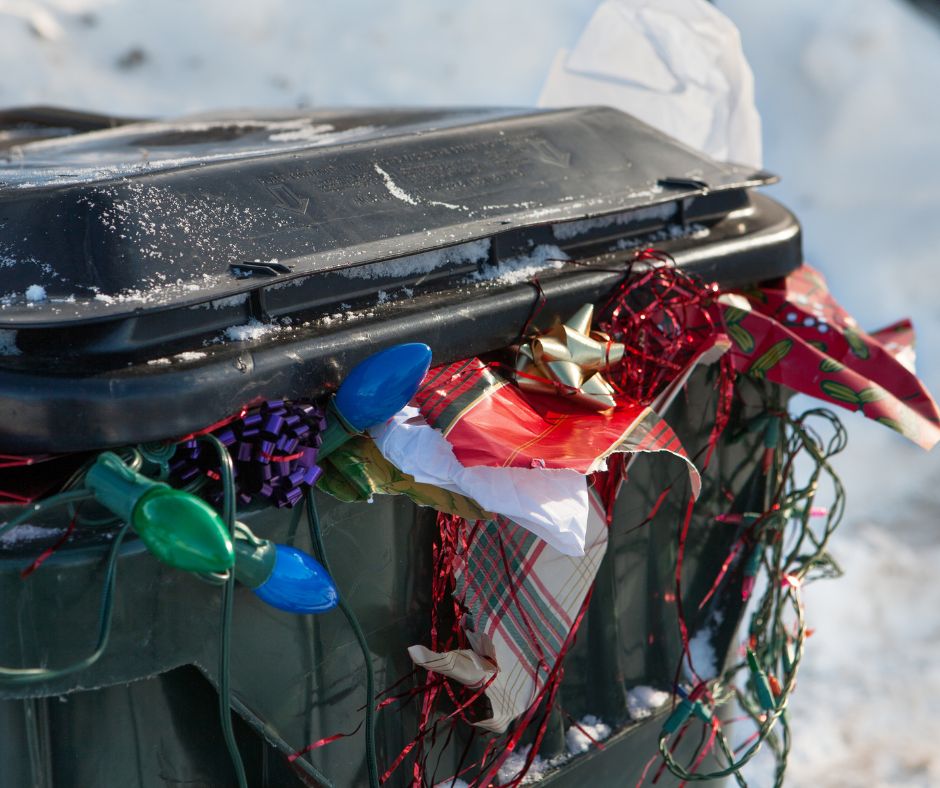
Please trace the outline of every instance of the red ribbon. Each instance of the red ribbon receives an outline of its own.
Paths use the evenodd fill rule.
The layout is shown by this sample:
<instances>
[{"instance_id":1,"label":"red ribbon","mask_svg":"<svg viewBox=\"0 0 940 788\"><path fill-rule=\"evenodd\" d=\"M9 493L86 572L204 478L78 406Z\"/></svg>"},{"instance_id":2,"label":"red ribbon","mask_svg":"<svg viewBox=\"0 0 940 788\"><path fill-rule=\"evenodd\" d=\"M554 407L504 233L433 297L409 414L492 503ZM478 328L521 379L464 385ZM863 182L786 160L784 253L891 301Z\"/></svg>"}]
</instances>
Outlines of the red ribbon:
<instances>
[{"instance_id":1,"label":"red ribbon","mask_svg":"<svg viewBox=\"0 0 940 788\"><path fill-rule=\"evenodd\" d=\"M361 720L358 726L353 730L347 733L339 733L326 737L320 739L306 746L302 749L295 752L288 756L288 762L292 763L303 755L333 742L337 740L355 735L364 724Z\"/></svg>"},{"instance_id":2,"label":"red ribbon","mask_svg":"<svg viewBox=\"0 0 940 788\"><path fill-rule=\"evenodd\" d=\"M65 532L53 545L46 549L27 567L20 572L21 579L25 579L35 571L70 538L76 526L78 514L77 508L75 514L71 520Z\"/></svg>"}]
</instances>

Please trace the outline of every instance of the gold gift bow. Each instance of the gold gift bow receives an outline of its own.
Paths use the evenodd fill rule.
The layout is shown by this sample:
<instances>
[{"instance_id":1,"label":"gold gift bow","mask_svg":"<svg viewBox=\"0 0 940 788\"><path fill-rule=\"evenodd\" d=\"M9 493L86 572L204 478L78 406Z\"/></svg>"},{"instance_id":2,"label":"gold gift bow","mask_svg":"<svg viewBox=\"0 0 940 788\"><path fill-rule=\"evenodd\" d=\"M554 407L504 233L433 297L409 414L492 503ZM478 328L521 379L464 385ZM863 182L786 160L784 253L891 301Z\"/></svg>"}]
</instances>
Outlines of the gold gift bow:
<instances>
[{"instance_id":1,"label":"gold gift bow","mask_svg":"<svg viewBox=\"0 0 940 788\"><path fill-rule=\"evenodd\" d=\"M593 319L593 305L585 304L566 322L557 322L550 330L520 346L515 365L515 381L521 389L541 393L552 393L571 398L575 402L591 409L603 411L615 407L614 389L600 373L622 360L625 350L623 343L613 342L605 333L590 330Z\"/></svg>"}]
</instances>

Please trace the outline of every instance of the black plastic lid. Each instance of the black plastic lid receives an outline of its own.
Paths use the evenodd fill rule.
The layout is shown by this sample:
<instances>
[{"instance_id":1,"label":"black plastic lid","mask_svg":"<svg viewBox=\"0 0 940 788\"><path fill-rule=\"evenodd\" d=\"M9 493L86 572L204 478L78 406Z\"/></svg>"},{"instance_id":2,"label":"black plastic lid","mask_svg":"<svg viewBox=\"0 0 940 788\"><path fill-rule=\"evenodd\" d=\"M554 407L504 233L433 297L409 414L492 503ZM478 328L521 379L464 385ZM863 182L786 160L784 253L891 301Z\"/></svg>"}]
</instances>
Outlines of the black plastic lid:
<instances>
[{"instance_id":1,"label":"black plastic lid","mask_svg":"<svg viewBox=\"0 0 940 788\"><path fill-rule=\"evenodd\" d=\"M589 108L557 111L485 110L330 112L282 118L200 118L169 122L145 122L35 142L8 150L0 165L0 327L64 325L190 305L249 292L256 284L238 264L275 261L268 273L284 280L383 260L489 237L507 230L591 217L764 183L768 174L712 161L612 108Z\"/></svg>"},{"instance_id":2,"label":"black plastic lid","mask_svg":"<svg viewBox=\"0 0 940 788\"><path fill-rule=\"evenodd\" d=\"M654 244L672 253L679 264L725 284L751 282L783 274L800 264L799 225L786 210L750 190L774 179L766 173L713 161L623 113L604 107L551 111L502 109L386 110L193 117L171 122L131 122L48 110L0 114L0 138L33 140L0 146L0 410L0 451L25 453L85 450L183 434L224 417L252 398L313 396L332 386L362 357L397 341L427 341L440 362L503 347L516 339L535 296L527 277L493 277L507 261L534 255L578 258L578 265L551 265L538 275L552 311L565 312L604 295L636 246Z\"/></svg>"}]
</instances>

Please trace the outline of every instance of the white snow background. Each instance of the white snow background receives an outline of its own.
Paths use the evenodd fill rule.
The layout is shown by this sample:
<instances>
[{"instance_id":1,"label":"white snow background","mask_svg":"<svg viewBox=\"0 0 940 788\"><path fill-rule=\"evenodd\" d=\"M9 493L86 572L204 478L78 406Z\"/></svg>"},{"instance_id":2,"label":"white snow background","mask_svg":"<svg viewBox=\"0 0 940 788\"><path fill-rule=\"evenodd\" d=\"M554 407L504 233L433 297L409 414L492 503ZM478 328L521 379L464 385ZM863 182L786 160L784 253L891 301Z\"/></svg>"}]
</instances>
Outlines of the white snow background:
<instances>
[{"instance_id":1,"label":"white snow background","mask_svg":"<svg viewBox=\"0 0 940 788\"><path fill-rule=\"evenodd\" d=\"M49 104L135 115L169 115L222 107L440 104L533 104L557 49L572 46L597 4L596 0L351 0L329 3L286 0L0 0L0 106ZM932 390L940 394L940 128L940 28L901 0L719 0L718 5L738 24L755 76L765 135L765 165L784 179L771 193L791 207L803 222L806 256L826 273L839 300L869 329L910 314L919 332L919 370ZM847 413L851 452L838 464L851 496L848 520L832 547L848 573L845 579L811 586L806 593L810 625L815 628L792 707L794 742L788 786L940 786L940 661L934 658L940 639L940 588L934 581L940 561L940 540L936 535L940 474L940 450L928 455L886 430Z\"/></svg>"}]
</instances>

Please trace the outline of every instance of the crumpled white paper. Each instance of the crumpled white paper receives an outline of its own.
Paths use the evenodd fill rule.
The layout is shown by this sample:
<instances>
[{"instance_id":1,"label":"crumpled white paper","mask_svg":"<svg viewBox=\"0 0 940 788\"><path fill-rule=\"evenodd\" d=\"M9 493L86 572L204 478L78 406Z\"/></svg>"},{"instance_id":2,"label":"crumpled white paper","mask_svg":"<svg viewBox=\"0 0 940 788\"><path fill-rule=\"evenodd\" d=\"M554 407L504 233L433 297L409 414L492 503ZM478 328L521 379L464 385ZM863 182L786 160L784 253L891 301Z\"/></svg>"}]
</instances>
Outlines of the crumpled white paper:
<instances>
[{"instance_id":1,"label":"crumpled white paper","mask_svg":"<svg viewBox=\"0 0 940 788\"><path fill-rule=\"evenodd\" d=\"M584 556L588 511L587 478L575 471L519 468L465 467L457 459L450 444L440 431L429 426L417 408L408 405L387 423L369 430L383 456L401 470L413 476L416 481L430 484L470 497L487 511L503 515L537 535L563 555Z\"/></svg>"},{"instance_id":2,"label":"crumpled white paper","mask_svg":"<svg viewBox=\"0 0 940 788\"><path fill-rule=\"evenodd\" d=\"M622 110L718 160L760 167L762 162L760 118L754 102L753 75L742 51L739 32L734 24L706 0L608 0L599 7L572 51L562 50L557 55L539 99L540 106L608 105Z\"/></svg>"}]
</instances>

